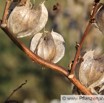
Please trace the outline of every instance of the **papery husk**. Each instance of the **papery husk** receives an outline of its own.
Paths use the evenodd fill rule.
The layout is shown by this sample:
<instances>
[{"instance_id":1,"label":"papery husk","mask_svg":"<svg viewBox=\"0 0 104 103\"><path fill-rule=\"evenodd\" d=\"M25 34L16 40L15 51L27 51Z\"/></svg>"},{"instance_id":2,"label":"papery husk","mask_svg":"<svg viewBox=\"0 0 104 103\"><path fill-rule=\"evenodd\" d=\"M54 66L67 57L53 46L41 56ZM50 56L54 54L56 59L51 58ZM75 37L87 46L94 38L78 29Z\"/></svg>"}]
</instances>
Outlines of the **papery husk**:
<instances>
[{"instance_id":1,"label":"papery husk","mask_svg":"<svg viewBox=\"0 0 104 103\"><path fill-rule=\"evenodd\" d=\"M87 87L99 80L101 77L102 79L102 75L104 75L104 55L103 55L99 58L95 59L94 56L94 50L92 51L93 50L89 51L83 56L84 61L81 63L81 65L79 71L79 79L82 84Z\"/></svg>"},{"instance_id":2,"label":"papery husk","mask_svg":"<svg viewBox=\"0 0 104 103\"><path fill-rule=\"evenodd\" d=\"M48 60L54 63L57 63L61 58L62 60L63 55L64 57L65 51L65 43L63 37L59 34L55 32L52 31L51 33L47 31L44 32L48 34L47 35L43 35L43 33L38 33L34 36L33 37L30 42L30 50L39 56L45 59L46 60ZM49 40L44 40L46 38ZM43 57L43 54L47 54L45 55ZM49 49L46 49L47 48Z\"/></svg>"},{"instance_id":3,"label":"papery husk","mask_svg":"<svg viewBox=\"0 0 104 103\"><path fill-rule=\"evenodd\" d=\"M65 42L63 38L59 33L55 32L54 33L53 29L51 33L54 40L54 42L56 46L56 52L53 60L51 61L55 63L56 63L62 59L62 58L65 54Z\"/></svg>"},{"instance_id":4,"label":"papery husk","mask_svg":"<svg viewBox=\"0 0 104 103\"><path fill-rule=\"evenodd\" d=\"M99 11L98 12L95 16L95 18L96 24L99 30L104 34L104 4L102 3L100 3L98 7Z\"/></svg>"},{"instance_id":5,"label":"papery husk","mask_svg":"<svg viewBox=\"0 0 104 103\"><path fill-rule=\"evenodd\" d=\"M55 44L53 38L50 33L51 32L45 31L43 34L41 33L36 34L33 38L31 42L32 47L31 45L30 50L31 50L36 54L42 58L46 59L44 60L49 60L49 62L52 58L53 59L56 49ZM34 48L33 46L34 44Z\"/></svg>"},{"instance_id":6,"label":"papery husk","mask_svg":"<svg viewBox=\"0 0 104 103\"><path fill-rule=\"evenodd\" d=\"M29 36L38 32L45 26L48 19L48 12L44 4L44 2L40 4L36 8L32 8L32 6L30 2L30 0L27 0L26 5L24 6L16 6L11 13L8 19L7 25L13 33L17 35L18 38L23 38L21 37Z\"/></svg>"}]
</instances>

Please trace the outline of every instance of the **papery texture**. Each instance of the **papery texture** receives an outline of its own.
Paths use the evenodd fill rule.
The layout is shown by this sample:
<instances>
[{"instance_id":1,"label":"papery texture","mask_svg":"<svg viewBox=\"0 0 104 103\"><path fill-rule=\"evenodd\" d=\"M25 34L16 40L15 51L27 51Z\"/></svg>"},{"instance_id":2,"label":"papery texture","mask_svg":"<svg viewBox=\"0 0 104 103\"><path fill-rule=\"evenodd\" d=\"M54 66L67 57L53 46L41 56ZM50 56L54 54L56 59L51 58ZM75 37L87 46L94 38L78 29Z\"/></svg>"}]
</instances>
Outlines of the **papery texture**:
<instances>
[{"instance_id":1,"label":"papery texture","mask_svg":"<svg viewBox=\"0 0 104 103\"><path fill-rule=\"evenodd\" d=\"M52 62L56 63L64 56L65 52L65 43L63 37L59 34L55 32L52 31L51 33L47 31L43 32L45 33L38 33L31 39L30 44L30 50L39 56L45 59L46 60L52 61Z\"/></svg>"},{"instance_id":2,"label":"papery texture","mask_svg":"<svg viewBox=\"0 0 104 103\"><path fill-rule=\"evenodd\" d=\"M29 36L38 32L45 26L48 19L48 12L44 4L44 2L40 4L35 9L31 7L31 5L30 0L27 0L26 5L24 6L16 6L13 10L10 15L7 23L8 27L12 30L14 34L16 34L18 38L23 38L21 37Z\"/></svg>"}]
</instances>

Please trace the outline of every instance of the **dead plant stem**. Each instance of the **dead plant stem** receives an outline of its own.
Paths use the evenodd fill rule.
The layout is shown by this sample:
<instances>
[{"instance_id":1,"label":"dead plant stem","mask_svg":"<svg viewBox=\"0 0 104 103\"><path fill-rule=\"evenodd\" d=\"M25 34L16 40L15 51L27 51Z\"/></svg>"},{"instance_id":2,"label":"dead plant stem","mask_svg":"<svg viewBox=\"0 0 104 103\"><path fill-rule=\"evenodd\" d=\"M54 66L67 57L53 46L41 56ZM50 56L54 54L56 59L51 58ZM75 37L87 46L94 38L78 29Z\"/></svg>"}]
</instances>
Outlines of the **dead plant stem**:
<instances>
[{"instance_id":1,"label":"dead plant stem","mask_svg":"<svg viewBox=\"0 0 104 103\"><path fill-rule=\"evenodd\" d=\"M73 64L71 70L70 74L74 74L74 70L76 66L78 57L83 44L86 37L88 33L93 22L92 21L94 18L95 17L98 4L99 3L95 3L95 8L94 6L93 14L92 14L90 19L89 22L89 23L87 27L83 36L79 45L80 45L77 50Z\"/></svg>"}]
</instances>

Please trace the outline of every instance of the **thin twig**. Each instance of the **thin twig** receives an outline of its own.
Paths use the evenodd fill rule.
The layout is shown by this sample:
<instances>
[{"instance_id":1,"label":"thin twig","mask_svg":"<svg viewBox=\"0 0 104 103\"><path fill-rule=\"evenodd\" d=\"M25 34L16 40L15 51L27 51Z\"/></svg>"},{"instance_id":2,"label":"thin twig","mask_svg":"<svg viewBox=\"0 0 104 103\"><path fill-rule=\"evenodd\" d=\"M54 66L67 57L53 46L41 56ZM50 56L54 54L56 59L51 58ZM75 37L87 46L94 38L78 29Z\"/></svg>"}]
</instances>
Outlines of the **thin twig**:
<instances>
[{"instance_id":1,"label":"thin twig","mask_svg":"<svg viewBox=\"0 0 104 103\"><path fill-rule=\"evenodd\" d=\"M6 3L3 16L2 20L2 24L6 24L6 20L8 13L9 3L10 5L11 0L7 0Z\"/></svg>"},{"instance_id":2,"label":"thin twig","mask_svg":"<svg viewBox=\"0 0 104 103\"><path fill-rule=\"evenodd\" d=\"M71 70L70 74L74 74L74 70L77 63L77 59L79 55L81 48L86 37L89 31L92 24L91 20L92 21L94 19L96 12L98 4L98 3L95 2L95 6L91 17L89 23L83 36L79 45L80 45L77 50L73 64Z\"/></svg>"},{"instance_id":3,"label":"thin twig","mask_svg":"<svg viewBox=\"0 0 104 103\"><path fill-rule=\"evenodd\" d=\"M24 84L23 82L19 87L14 90L13 91L10 95L6 100L5 103L9 103L11 101L8 101L13 94L18 90L24 86L27 82L27 79ZM14 101L13 99L12 103ZM16 100L15 102L17 102Z\"/></svg>"}]
</instances>

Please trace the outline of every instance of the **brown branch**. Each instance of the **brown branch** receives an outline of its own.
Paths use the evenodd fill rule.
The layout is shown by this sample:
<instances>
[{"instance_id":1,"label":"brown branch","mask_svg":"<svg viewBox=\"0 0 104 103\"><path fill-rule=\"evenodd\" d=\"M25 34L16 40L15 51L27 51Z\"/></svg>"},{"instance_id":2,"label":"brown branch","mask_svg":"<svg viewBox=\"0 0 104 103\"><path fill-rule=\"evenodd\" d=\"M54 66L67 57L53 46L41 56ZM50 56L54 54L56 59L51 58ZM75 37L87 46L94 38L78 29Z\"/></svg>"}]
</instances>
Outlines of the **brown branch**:
<instances>
[{"instance_id":1,"label":"brown branch","mask_svg":"<svg viewBox=\"0 0 104 103\"><path fill-rule=\"evenodd\" d=\"M77 49L77 50L73 64L71 70L70 74L74 74L74 70L76 66L78 57L81 49L84 41L89 31L92 24L92 21L94 18L95 17L98 4L99 3L94 2L94 9L91 17L88 25L83 36L79 45L80 45Z\"/></svg>"},{"instance_id":2,"label":"brown branch","mask_svg":"<svg viewBox=\"0 0 104 103\"><path fill-rule=\"evenodd\" d=\"M19 87L14 90L13 91L10 95L6 100L5 103L13 102L17 102L18 103L18 102L13 100L9 101L8 101L13 94L18 90L24 86L27 82L27 79L24 84L23 82Z\"/></svg>"},{"instance_id":3,"label":"brown branch","mask_svg":"<svg viewBox=\"0 0 104 103\"><path fill-rule=\"evenodd\" d=\"M49 68L51 68L65 75L66 76L68 76L69 73L68 70L67 70L64 68L51 62L47 61L36 55L27 48L22 42L18 39L17 38L12 32L6 25L7 24L3 25L4 26L6 26L1 29L9 36L9 37L21 50L25 53L35 62L41 65L45 66ZM0 25L2 26L2 24Z\"/></svg>"},{"instance_id":4,"label":"brown branch","mask_svg":"<svg viewBox=\"0 0 104 103\"><path fill-rule=\"evenodd\" d=\"M2 19L2 24L6 24L6 20L8 13L9 3L10 5L11 0L7 0L6 3L3 16Z\"/></svg>"},{"instance_id":5,"label":"brown branch","mask_svg":"<svg viewBox=\"0 0 104 103\"><path fill-rule=\"evenodd\" d=\"M75 77L71 78L73 77L70 77L68 70L62 67L51 62L45 60L36 55L32 52L18 39L17 38L7 26L7 25L0 22L2 24L0 24L2 28L2 29L9 37L21 50L25 53L35 62L47 67L52 69L61 73L67 77L68 77L71 82L72 80L72 83L76 85L83 93L87 95L91 95L91 93L78 81ZM85 89L82 89L83 88Z\"/></svg>"},{"instance_id":6,"label":"brown branch","mask_svg":"<svg viewBox=\"0 0 104 103\"><path fill-rule=\"evenodd\" d=\"M39 63L39 64L52 69L59 72L69 78L69 80L79 88L83 93L87 95L91 95L91 93L78 81L75 77L71 77L69 74L68 70L58 65L51 62L45 60L36 55L32 52L18 39L17 38L10 30L7 26L3 27L2 28L2 23L1 25L2 29L9 37L19 48L31 58L34 62Z\"/></svg>"},{"instance_id":7,"label":"brown branch","mask_svg":"<svg viewBox=\"0 0 104 103\"><path fill-rule=\"evenodd\" d=\"M67 77L68 77L69 80L81 90L84 94L89 95L93 95L86 89L87 88L83 86L74 76L75 75L72 76L71 74L70 76L68 70L62 67L51 62L45 60L36 55L27 48L23 43L19 41L16 37L10 30L7 26L1 29L10 37L10 38L21 50L25 53L35 62L40 64L44 66L52 69L59 72ZM96 99L96 103L99 103L97 101Z\"/></svg>"}]
</instances>

